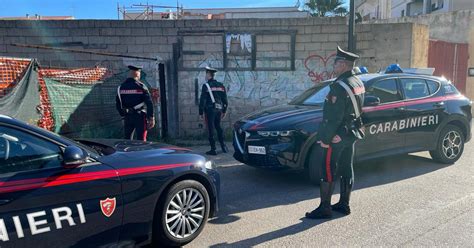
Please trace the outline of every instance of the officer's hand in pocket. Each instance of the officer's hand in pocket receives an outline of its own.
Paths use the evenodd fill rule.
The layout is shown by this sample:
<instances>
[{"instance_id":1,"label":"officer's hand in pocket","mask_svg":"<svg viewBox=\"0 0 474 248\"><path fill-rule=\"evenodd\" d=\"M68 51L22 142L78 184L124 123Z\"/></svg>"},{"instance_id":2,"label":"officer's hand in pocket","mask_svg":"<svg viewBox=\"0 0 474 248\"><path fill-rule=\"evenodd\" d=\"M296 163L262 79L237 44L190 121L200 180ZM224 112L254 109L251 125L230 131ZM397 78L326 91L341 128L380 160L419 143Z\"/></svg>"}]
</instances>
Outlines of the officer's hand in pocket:
<instances>
[{"instance_id":1,"label":"officer's hand in pocket","mask_svg":"<svg viewBox=\"0 0 474 248\"><path fill-rule=\"evenodd\" d=\"M148 117L147 124L148 129L152 129L155 125L155 118L153 117L149 118Z\"/></svg>"},{"instance_id":2,"label":"officer's hand in pocket","mask_svg":"<svg viewBox=\"0 0 474 248\"><path fill-rule=\"evenodd\" d=\"M323 148L329 148L329 145L325 144L321 141L317 142L321 144L319 145Z\"/></svg>"}]
</instances>

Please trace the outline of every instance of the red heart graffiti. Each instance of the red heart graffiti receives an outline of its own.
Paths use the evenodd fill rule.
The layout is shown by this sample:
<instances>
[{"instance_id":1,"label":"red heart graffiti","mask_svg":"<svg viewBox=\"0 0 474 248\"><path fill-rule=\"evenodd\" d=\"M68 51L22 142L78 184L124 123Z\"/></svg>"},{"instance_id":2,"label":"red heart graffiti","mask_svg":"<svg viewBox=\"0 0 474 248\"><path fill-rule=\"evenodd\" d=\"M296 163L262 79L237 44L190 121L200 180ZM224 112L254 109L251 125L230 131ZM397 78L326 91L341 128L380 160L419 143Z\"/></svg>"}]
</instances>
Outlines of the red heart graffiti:
<instances>
[{"instance_id":1,"label":"red heart graffiti","mask_svg":"<svg viewBox=\"0 0 474 248\"><path fill-rule=\"evenodd\" d=\"M316 83L335 77L335 75L332 69L333 68L327 68L328 62L336 56L336 54L334 53L326 57L323 57L319 55L311 55L306 58L304 62L304 66L308 71L308 75L311 79L311 81ZM310 68L310 62L314 61L312 62L316 61L317 66L314 67L316 68ZM318 62L322 63L321 64L320 63L318 67ZM320 69L320 71L314 71L317 70Z\"/></svg>"}]
</instances>

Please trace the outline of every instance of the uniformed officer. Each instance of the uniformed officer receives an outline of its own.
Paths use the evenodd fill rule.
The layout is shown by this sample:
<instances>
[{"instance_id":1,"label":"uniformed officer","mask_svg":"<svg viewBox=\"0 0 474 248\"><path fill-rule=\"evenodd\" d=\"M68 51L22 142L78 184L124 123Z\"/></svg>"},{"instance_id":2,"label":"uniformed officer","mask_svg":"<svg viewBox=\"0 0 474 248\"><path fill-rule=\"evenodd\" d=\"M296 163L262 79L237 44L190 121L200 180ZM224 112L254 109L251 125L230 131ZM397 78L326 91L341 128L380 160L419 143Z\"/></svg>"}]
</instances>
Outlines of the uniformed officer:
<instances>
[{"instance_id":1,"label":"uniformed officer","mask_svg":"<svg viewBox=\"0 0 474 248\"><path fill-rule=\"evenodd\" d=\"M153 105L148 88L140 81L141 71L142 67L131 65L129 65L129 77L117 88L116 107L119 113L124 118L124 135L125 139L132 139L134 131L138 140L146 141L147 135L147 129L153 128L155 124L154 112Z\"/></svg>"},{"instance_id":2,"label":"uniformed officer","mask_svg":"<svg viewBox=\"0 0 474 248\"><path fill-rule=\"evenodd\" d=\"M227 153L228 149L224 143L223 130L221 126L221 119L225 118L228 105L226 89L223 84L215 80L214 77L217 70L210 67L206 67L206 83L202 87L199 108L199 113L201 120L205 114L205 120L208 130L208 138L212 149L205 154L212 155L217 155L214 137L214 129L216 129L219 142L223 153Z\"/></svg>"},{"instance_id":3,"label":"uniformed officer","mask_svg":"<svg viewBox=\"0 0 474 248\"><path fill-rule=\"evenodd\" d=\"M318 131L317 137L319 145L315 151L319 154L317 166L321 166L321 172L320 195L321 201L320 206L311 212L306 213L307 218L317 219L332 218L332 210L348 215L351 211L349 205L350 196L354 180L353 171L353 165L354 145L357 139L362 139L364 134L360 115L363 105L365 89L362 81L354 75L353 69L355 60L360 56L345 51L338 47L334 65L334 71L337 77L335 81L330 85L330 91L326 98L323 111L323 121ZM336 169L341 179L340 188L340 201L335 205L331 206L331 198L334 187L334 179L336 175Z\"/></svg>"}]
</instances>

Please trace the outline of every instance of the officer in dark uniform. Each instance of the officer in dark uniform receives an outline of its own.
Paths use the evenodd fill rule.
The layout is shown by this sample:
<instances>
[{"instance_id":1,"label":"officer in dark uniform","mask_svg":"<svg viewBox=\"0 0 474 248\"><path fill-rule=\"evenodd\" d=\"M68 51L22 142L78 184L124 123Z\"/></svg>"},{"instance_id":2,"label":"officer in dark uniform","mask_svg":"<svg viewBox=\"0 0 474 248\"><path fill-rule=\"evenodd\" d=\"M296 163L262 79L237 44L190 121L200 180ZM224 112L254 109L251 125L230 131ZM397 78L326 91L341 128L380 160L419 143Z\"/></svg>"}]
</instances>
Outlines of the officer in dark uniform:
<instances>
[{"instance_id":1,"label":"officer in dark uniform","mask_svg":"<svg viewBox=\"0 0 474 248\"><path fill-rule=\"evenodd\" d=\"M131 65L129 65L129 77L117 88L116 107L119 113L124 118L124 135L125 139L133 139L133 132L135 131L138 140L146 141L147 133L147 129L153 128L155 124L153 104L150 95L148 88L140 81L141 71L142 67Z\"/></svg>"},{"instance_id":2,"label":"officer in dark uniform","mask_svg":"<svg viewBox=\"0 0 474 248\"><path fill-rule=\"evenodd\" d=\"M315 166L321 166L321 172L320 195L321 201L320 206L311 212L305 214L307 218L318 219L332 218L332 210L342 213L346 215L350 214L349 200L354 180L353 171L353 165L354 145L357 140L363 138L364 134L360 114L362 111L365 90L363 82L359 78L355 76L353 70L355 61L359 56L355 54L345 51L338 47L334 65L334 71L337 76L336 80L330 85L330 91L326 98L323 111L323 121L318 131L317 138L319 144L315 150L318 154L318 164ZM334 181L336 174L336 169L341 179L340 188L340 201L335 205L331 206L331 198L334 187Z\"/></svg>"},{"instance_id":3,"label":"officer in dark uniform","mask_svg":"<svg viewBox=\"0 0 474 248\"><path fill-rule=\"evenodd\" d=\"M199 113L201 120L205 114L205 120L208 130L208 138L212 149L205 154L212 155L217 155L214 137L214 129L216 129L219 142L223 153L227 153L228 149L224 143L223 130L221 126L221 119L225 118L228 105L226 89L223 84L215 80L214 77L217 70L210 67L206 67L206 83L202 87L199 108Z\"/></svg>"}]
</instances>

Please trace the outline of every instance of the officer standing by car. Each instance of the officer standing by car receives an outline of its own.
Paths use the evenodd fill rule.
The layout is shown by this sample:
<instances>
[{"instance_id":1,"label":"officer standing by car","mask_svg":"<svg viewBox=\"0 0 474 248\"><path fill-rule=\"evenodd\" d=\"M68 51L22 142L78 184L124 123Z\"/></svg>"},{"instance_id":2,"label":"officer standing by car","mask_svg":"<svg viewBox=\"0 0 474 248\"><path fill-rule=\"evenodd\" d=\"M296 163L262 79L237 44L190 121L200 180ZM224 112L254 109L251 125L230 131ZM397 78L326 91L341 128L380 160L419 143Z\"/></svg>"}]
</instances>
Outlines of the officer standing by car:
<instances>
[{"instance_id":1,"label":"officer standing by car","mask_svg":"<svg viewBox=\"0 0 474 248\"><path fill-rule=\"evenodd\" d=\"M133 139L133 133L135 132L138 140L146 141L147 135L147 129L153 128L155 124L154 112L153 105L148 88L140 81L142 67L131 65L127 66L130 69L128 78L117 88L116 107L120 115L124 120L124 139Z\"/></svg>"},{"instance_id":2,"label":"officer standing by car","mask_svg":"<svg viewBox=\"0 0 474 248\"><path fill-rule=\"evenodd\" d=\"M318 144L316 149L318 161L317 164L309 166L321 166L320 196L321 200L320 206L311 212L306 213L306 218L317 219L324 219L332 217L332 209L345 215L350 214L349 200L354 180L353 171L353 165L354 145L357 139L362 139L364 134L360 114L363 106L365 89L362 81L354 75L353 69L355 60L360 56L343 50L337 46L337 53L334 64L334 72L338 78L330 85L330 91L326 98L323 111L323 121L317 135ZM334 187L334 179L336 175L336 169L341 178L340 189L340 201L335 205L331 206L331 198Z\"/></svg>"},{"instance_id":3,"label":"officer standing by car","mask_svg":"<svg viewBox=\"0 0 474 248\"><path fill-rule=\"evenodd\" d=\"M219 142L223 153L227 153L228 149L224 142L223 131L221 124L221 120L225 118L228 105L226 89L223 84L215 80L214 77L217 70L210 67L206 67L206 76L205 74L206 83L202 87L199 106L199 111L200 119L205 118L206 125L208 130L208 138L212 149L205 154L212 155L217 155L214 134L214 129L216 129ZM204 113L205 117L202 117Z\"/></svg>"}]
</instances>

